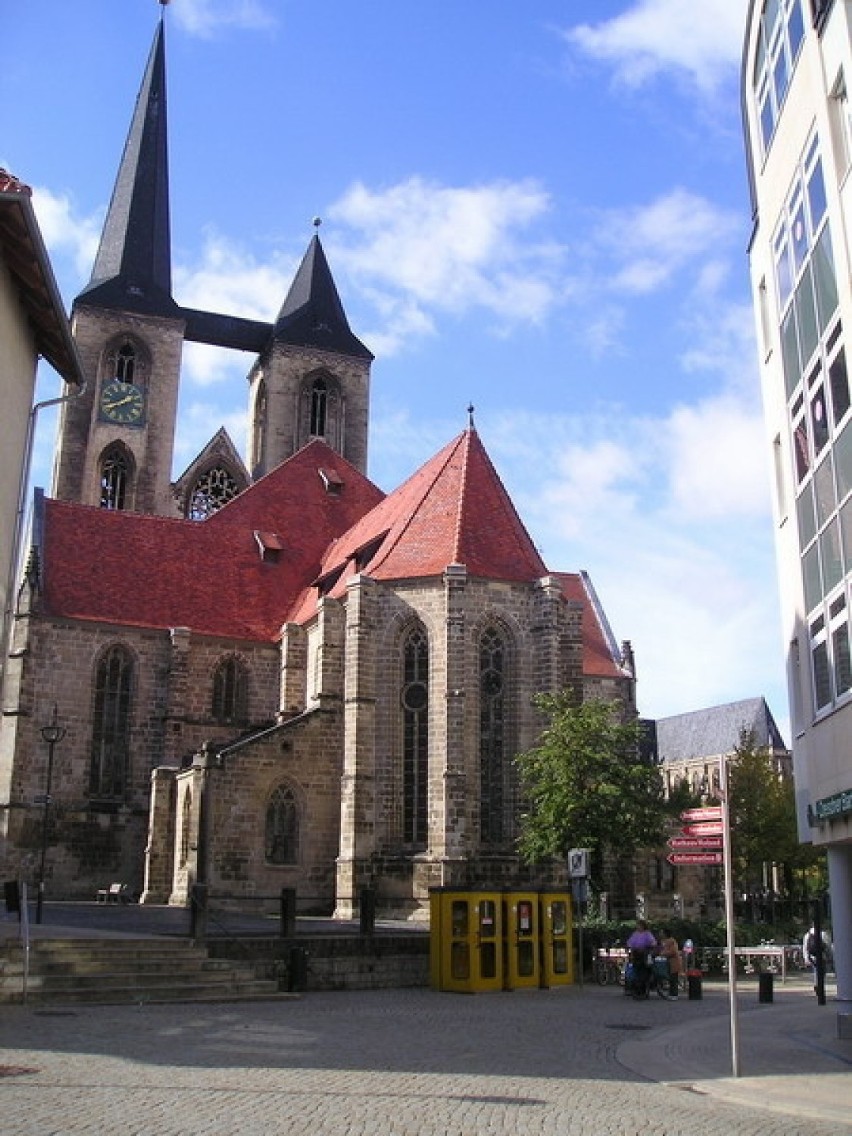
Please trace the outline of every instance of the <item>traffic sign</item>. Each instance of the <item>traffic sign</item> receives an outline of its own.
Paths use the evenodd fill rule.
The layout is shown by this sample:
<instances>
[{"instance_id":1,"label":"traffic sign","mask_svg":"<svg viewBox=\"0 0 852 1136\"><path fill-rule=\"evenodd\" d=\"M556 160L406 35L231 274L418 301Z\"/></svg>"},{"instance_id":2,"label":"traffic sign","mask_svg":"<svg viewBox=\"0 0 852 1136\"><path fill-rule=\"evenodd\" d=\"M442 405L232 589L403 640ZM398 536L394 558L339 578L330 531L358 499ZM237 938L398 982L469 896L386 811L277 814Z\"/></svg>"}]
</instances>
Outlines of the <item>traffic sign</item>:
<instances>
[{"instance_id":1,"label":"traffic sign","mask_svg":"<svg viewBox=\"0 0 852 1136\"><path fill-rule=\"evenodd\" d=\"M708 836L704 837L682 836L669 837L668 846L672 849L679 850L694 849L692 850L713 849L722 849L723 845L723 840L722 836Z\"/></svg>"},{"instance_id":2,"label":"traffic sign","mask_svg":"<svg viewBox=\"0 0 852 1136\"><path fill-rule=\"evenodd\" d=\"M721 823L714 823L707 823L684 825L681 830L682 835L690 837L723 836L723 827Z\"/></svg>"},{"instance_id":3,"label":"traffic sign","mask_svg":"<svg viewBox=\"0 0 852 1136\"><path fill-rule=\"evenodd\" d=\"M721 851L696 851L694 852L672 852L667 857L668 862L674 865L721 865L723 860L723 856Z\"/></svg>"},{"instance_id":4,"label":"traffic sign","mask_svg":"<svg viewBox=\"0 0 852 1136\"><path fill-rule=\"evenodd\" d=\"M688 809L681 812L680 819L686 822L693 821L697 822L701 821L722 820L722 813L721 806L708 806L698 808Z\"/></svg>"}]
</instances>

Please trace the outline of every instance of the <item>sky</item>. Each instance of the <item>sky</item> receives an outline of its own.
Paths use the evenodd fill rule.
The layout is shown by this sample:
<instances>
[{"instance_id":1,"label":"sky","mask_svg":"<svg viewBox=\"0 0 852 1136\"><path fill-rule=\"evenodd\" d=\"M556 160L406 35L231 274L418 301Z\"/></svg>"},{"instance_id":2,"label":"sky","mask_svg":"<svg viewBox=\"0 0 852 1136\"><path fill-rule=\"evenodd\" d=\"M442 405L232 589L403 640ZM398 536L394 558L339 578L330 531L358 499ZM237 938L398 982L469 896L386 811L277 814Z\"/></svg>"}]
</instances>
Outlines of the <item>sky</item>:
<instances>
[{"instance_id":1,"label":"sky","mask_svg":"<svg viewBox=\"0 0 852 1136\"><path fill-rule=\"evenodd\" d=\"M549 569L588 572L618 641L631 640L637 661L639 713L656 718L763 695L789 742L768 466L747 258L751 218L741 132L739 78L747 0L524 0L173 0L166 9L173 292L181 305L272 321L320 217L321 238L354 333L374 352L369 477L389 492L466 426L471 404L477 430ZM36 213L66 307L86 284L161 6L154 0L0 0L0 164L31 186ZM222 424L244 454L249 356L189 344L184 355L174 474L178 476ZM48 489L55 436L55 413L40 414L32 480ZM61 394L58 376L42 364L37 397Z\"/></svg>"}]
</instances>

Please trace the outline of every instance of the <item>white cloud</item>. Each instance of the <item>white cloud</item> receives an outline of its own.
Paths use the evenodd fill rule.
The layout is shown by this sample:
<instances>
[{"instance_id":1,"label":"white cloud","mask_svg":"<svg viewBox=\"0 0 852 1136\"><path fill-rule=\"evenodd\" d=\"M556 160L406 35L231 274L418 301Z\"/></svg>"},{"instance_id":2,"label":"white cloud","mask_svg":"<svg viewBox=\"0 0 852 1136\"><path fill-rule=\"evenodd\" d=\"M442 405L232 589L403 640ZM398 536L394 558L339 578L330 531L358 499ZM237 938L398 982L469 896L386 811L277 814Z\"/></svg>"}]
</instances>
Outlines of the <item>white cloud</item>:
<instances>
[{"instance_id":1,"label":"white cloud","mask_svg":"<svg viewBox=\"0 0 852 1136\"><path fill-rule=\"evenodd\" d=\"M277 22L268 4L258 0L179 0L172 8L175 23L190 33L202 37L209 37L222 29L264 30L275 26Z\"/></svg>"},{"instance_id":2,"label":"white cloud","mask_svg":"<svg viewBox=\"0 0 852 1136\"><path fill-rule=\"evenodd\" d=\"M85 217L75 216L72 199L67 195L58 195L43 187L33 187L32 203L44 241L52 256L57 253L70 257L81 284L88 279L97 252L103 220L102 214Z\"/></svg>"},{"instance_id":3,"label":"white cloud","mask_svg":"<svg viewBox=\"0 0 852 1136\"><path fill-rule=\"evenodd\" d=\"M746 5L740 0L703 0L699 3L687 3L682 0L636 0L625 12L611 19L594 24L577 25L564 32L567 41L593 58L612 65L618 80L634 88L668 71L687 77L702 91L709 92L736 74L740 62Z\"/></svg>"},{"instance_id":4,"label":"white cloud","mask_svg":"<svg viewBox=\"0 0 852 1136\"><path fill-rule=\"evenodd\" d=\"M708 258L698 269L704 288L725 278L725 262L718 259L740 230L740 217L720 208L706 198L681 188L676 188L646 205L606 213L597 229L596 242L616 263L610 286L615 290L631 294L647 294L666 285L678 270L689 264Z\"/></svg>"},{"instance_id":5,"label":"white cloud","mask_svg":"<svg viewBox=\"0 0 852 1136\"><path fill-rule=\"evenodd\" d=\"M403 295L410 326L430 330L432 310L461 314L477 307L499 317L500 323L540 320L561 298L559 276L562 252L557 246L519 240L521 233L550 209L548 193L534 181L498 182L483 186L449 187L415 177L383 190L373 190L357 182L328 211L337 223L349 226L354 238L335 247L335 261L387 308Z\"/></svg>"},{"instance_id":6,"label":"white cloud","mask_svg":"<svg viewBox=\"0 0 852 1136\"><path fill-rule=\"evenodd\" d=\"M174 271L174 293L183 306L247 318L270 321L274 319L292 282L298 262L272 254L266 263L260 263L248 252L219 234L208 232L199 261L195 264L176 265Z\"/></svg>"},{"instance_id":7,"label":"white cloud","mask_svg":"<svg viewBox=\"0 0 852 1136\"><path fill-rule=\"evenodd\" d=\"M212 400L182 401L179 412L179 425L174 452L173 475L179 477L221 427L225 428L239 453L245 455L247 416L245 409L235 409L232 402L219 402Z\"/></svg>"}]
</instances>

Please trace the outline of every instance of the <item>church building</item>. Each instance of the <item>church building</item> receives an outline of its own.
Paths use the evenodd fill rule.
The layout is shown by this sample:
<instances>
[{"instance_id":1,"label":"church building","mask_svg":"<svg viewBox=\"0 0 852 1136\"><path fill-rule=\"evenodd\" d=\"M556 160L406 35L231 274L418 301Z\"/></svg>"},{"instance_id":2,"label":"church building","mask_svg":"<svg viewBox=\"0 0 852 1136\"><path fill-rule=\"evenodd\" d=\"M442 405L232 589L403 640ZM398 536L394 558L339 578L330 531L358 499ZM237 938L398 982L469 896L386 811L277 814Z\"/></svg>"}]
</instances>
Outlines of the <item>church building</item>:
<instances>
[{"instance_id":1,"label":"church building","mask_svg":"<svg viewBox=\"0 0 852 1136\"><path fill-rule=\"evenodd\" d=\"M367 478L371 353L351 330L318 234L314 235L273 324L182 307L172 296L164 23L159 20L90 281L72 304L72 333L87 381L82 394L63 403L51 495L36 492L29 559L18 592L0 723L0 856L6 876L32 878L48 825L47 897L89 899L113 880L125 881L145 902L187 905L194 884L207 884L213 903L273 907L283 888L295 888L300 910L353 915L361 888L374 888L379 913L415 919L426 914L430 886L476 887L539 882L515 853L521 804L513 757L534 744L542 725L532 695L572 687L579 696L618 700L635 713L635 682L630 644L618 647L586 573L548 570L506 492L469 415L463 429L395 491L386 494ZM248 357L248 449L244 460L222 429L176 481L171 470L184 343L243 350ZM42 730L54 720L65 731L57 745L47 745Z\"/></svg>"}]
</instances>

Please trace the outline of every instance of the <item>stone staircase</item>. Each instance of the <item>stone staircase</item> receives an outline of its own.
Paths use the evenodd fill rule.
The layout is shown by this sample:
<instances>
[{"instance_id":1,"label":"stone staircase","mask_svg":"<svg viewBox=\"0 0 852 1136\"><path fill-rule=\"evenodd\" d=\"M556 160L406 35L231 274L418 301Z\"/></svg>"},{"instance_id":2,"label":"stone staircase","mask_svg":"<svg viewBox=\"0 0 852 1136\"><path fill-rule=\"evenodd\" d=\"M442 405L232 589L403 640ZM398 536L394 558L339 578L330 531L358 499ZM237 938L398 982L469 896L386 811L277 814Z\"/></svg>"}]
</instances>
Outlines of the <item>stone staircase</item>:
<instances>
[{"instance_id":1,"label":"stone staircase","mask_svg":"<svg viewBox=\"0 0 852 1136\"><path fill-rule=\"evenodd\" d=\"M185 939L75 938L37 938L31 942L26 991L27 1004L97 1003L104 1004L131 1004L165 1002L231 1001L282 997L276 980L268 976L268 965L209 957L207 950ZM24 1002L24 950L20 941L0 940L0 1003Z\"/></svg>"}]
</instances>

